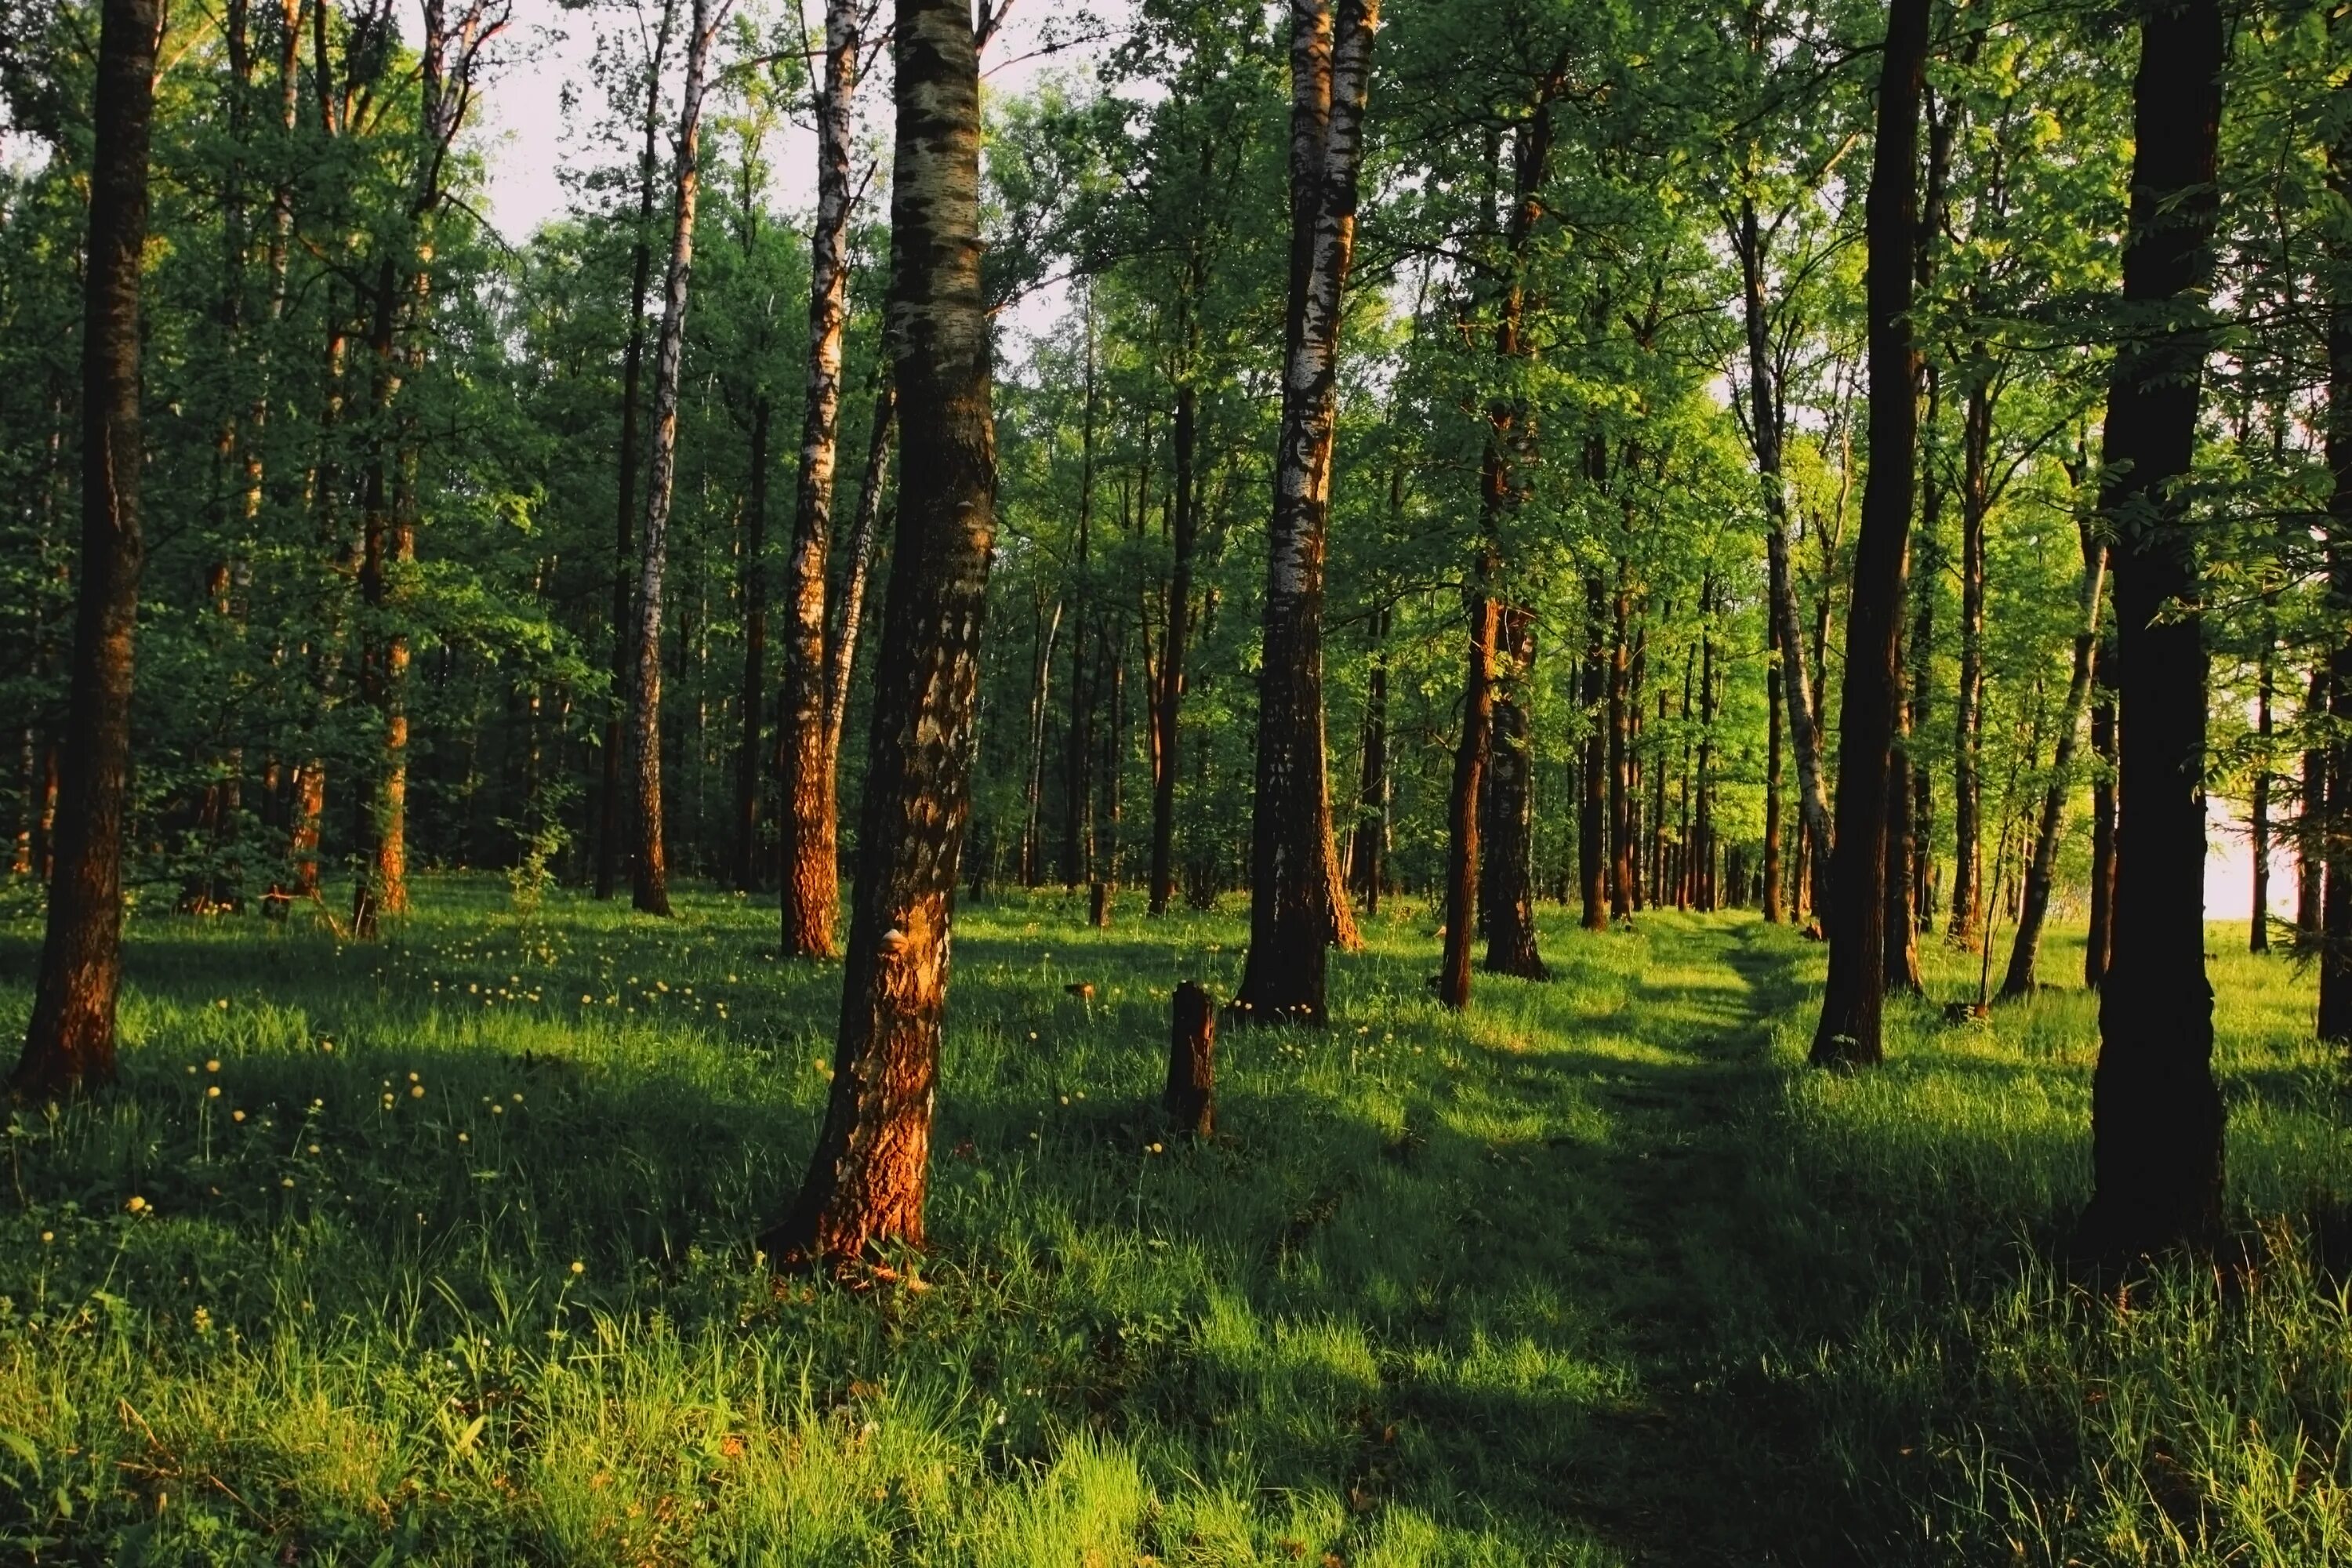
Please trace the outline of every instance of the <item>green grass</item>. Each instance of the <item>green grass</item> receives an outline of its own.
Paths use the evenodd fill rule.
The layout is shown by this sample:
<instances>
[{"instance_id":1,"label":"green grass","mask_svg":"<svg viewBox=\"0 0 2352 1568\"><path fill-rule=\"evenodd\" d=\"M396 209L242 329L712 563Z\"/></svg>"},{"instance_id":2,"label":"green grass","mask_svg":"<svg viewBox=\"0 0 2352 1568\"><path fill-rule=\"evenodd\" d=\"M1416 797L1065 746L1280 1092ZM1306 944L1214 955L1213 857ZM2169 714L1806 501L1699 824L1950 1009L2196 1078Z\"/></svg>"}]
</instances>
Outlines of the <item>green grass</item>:
<instances>
[{"instance_id":1,"label":"green grass","mask_svg":"<svg viewBox=\"0 0 2352 1568\"><path fill-rule=\"evenodd\" d=\"M415 917L373 948L252 920L136 921L121 1089L89 1106L13 1112L0 1206L0 1559L41 1563L1280 1564L2350 1562L2352 1303L2332 1267L2352 1188L2336 1062L2309 1040L2309 987L2285 961L2238 957L2243 931L2214 928L2233 1199L2253 1266L2147 1280L2122 1303L2080 1291L2047 1261L2086 1187L2091 999L2065 991L1961 1030L1906 1006L1884 1071L1832 1079L1800 1066L1822 950L1746 917L1645 916L1636 935L1546 931L1550 985L1483 978L1466 1019L1433 1007L1426 913L1373 924L1366 953L1336 960L1333 1030L1234 1034L1220 1042L1220 1140L1198 1148L1163 1137L1154 1112L1173 983L1234 984L1244 926L1231 913L1082 930L1075 902L1011 896L960 916L923 1291L772 1290L748 1244L795 1182L823 1095L839 970L775 962L772 911L737 898L689 897L667 926L562 897L523 920L488 880L429 881ZM0 929L0 1027L20 1030L37 931L21 913ZM1931 952L1933 988L1960 994L1964 960ZM2079 967L2062 933L2049 972Z\"/></svg>"}]
</instances>

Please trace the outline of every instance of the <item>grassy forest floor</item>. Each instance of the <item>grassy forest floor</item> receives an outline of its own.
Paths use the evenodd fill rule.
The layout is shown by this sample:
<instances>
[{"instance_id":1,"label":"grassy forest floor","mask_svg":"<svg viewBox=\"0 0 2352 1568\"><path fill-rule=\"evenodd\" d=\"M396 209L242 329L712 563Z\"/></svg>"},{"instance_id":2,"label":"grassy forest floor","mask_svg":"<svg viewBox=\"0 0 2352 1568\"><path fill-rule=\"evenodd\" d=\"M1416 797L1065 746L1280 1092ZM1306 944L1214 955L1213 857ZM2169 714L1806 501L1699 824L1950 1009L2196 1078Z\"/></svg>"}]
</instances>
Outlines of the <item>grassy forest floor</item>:
<instances>
[{"instance_id":1,"label":"grassy forest floor","mask_svg":"<svg viewBox=\"0 0 2352 1568\"><path fill-rule=\"evenodd\" d=\"M1959 1029L1905 1006L1883 1072L1836 1079L1801 1067L1822 950L1748 916L1645 915L1636 932L1585 937L1549 910L1549 985L1482 978L1468 1017L1444 1016L1423 990L1436 945L1424 910L1370 923L1367 952L1337 960L1330 1032L1231 1034L1221 1041L1221 1137L1198 1149L1162 1136L1154 1113L1173 983L1234 984L1245 926L1234 913L1082 929L1076 901L1007 895L961 916L923 1291L771 1290L747 1244L796 1180L824 1091L839 969L778 963L771 909L734 897L690 896L667 925L560 896L527 918L487 879L427 881L415 916L372 948L252 920L135 921L121 1088L89 1107L12 1112L0 1208L0 1557L40 1563L1179 1564L2350 1562L2352 1297L2332 1266L2352 1187L2338 1068L2309 1040L2309 985L2286 960L2243 957L2243 928L2214 927L2233 1204L2251 1264L2142 1281L2122 1304L2076 1290L2048 1260L2085 1187L2092 999L2069 989ZM0 1034L22 1029L38 927L23 910L0 926ZM1934 952L1931 989L1972 991L1973 963ZM2080 952L2061 934L2046 962L2071 981Z\"/></svg>"}]
</instances>

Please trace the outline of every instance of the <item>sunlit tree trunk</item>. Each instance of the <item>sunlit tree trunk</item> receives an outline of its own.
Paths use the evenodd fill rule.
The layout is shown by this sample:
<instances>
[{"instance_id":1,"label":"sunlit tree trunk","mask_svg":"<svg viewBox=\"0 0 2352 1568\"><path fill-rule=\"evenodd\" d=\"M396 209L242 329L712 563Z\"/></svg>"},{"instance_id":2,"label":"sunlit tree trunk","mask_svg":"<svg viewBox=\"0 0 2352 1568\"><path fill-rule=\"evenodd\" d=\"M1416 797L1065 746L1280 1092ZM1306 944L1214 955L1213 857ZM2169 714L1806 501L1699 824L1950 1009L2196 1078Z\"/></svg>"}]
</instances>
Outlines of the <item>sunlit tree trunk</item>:
<instances>
[{"instance_id":1,"label":"sunlit tree trunk","mask_svg":"<svg viewBox=\"0 0 2352 1568\"><path fill-rule=\"evenodd\" d=\"M103 0L96 73L82 345L82 531L70 683L45 933L26 1042L9 1084L19 1096L53 1098L112 1080L115 1069L115 1016L121 976L122 828L130 771L134 629L144 544L142 531L141 277L148 225L148 160L160 17L158 0Z\"/></svg>"},{"instance_id":2,"label":"sunlit tree trunk","mask_svg":"<svg viewBox=\"0 0 2352 1568\"><path fill-rule=\"evenodd\" d=\"M660 731L664 597L668 531L674 489L684 333L698 195L698 149L708 61L726 0L693 0L674 175L672 236L665 282L663 316L656 342L652 431L646 500L640 533L630 696L631 767L635 806L632 875L632 906L645 913L669 915Z\"/></svg>"},{"instance_id":3,"label":"sunlit tree trunk","mask_svg":"<svg viewBox=\"0 0 2352 1568\"><path fill-rule=\"evenodd\" d=\"M2271 784L2270 748L2273 734L2275 628L2272 623L2273 594L2265 594L2263 640L2258 656L2255 739L2256 756L2251 792L2250 827L2252 864L2249 941L2250 952L2259 954L2269 952L2271 826Z\"/></svg>"},{"instance_id":4,"label":"sunlit tree trunk","mask_svg":"<svg viewBox=\"0 0 2352 1568\"><path fill-rule=\"evenodd\" d=\"M1763 919L1776 924L1783 920L1782 854L1784 778L1783 742L1783 694L1785 673L1780 658L1779 617L1770 615L1768 619L1767 711L1767 760L1761 899Z\"/></svg>"},{"instance_id":5,"label":"sunlit tree trunk","mask_svg":"<svg viewBox=\"0 0 2352 1568\"><path fill-rule=\"evenodd\" d=\"M1253 815L1252 935L1235 1013L1244 1020L1325 1023L1327 948L1355 943L1353 921L1336 861L1324 735L1321 619L1336 406L1340 301L1353 244L1362 123L1380 0L1292 0L1291 251L1281 426L1270 530Z\"/></svg>"},{"instance_id":6,"label":"sunlit tree trunk","mask_svg":"<svg viewBox=\"0 0 2352 1568\"><path fill-rule=\"evenodd\" d=\"M781 738L782 944L787 956L831 957L838 900L837 801L834 771L826 765L824 727L825 613L847 292L853 108L864 46L864 0L827 0L824 71L815 100L817 204L811 244L812 276L802 436L793 533L785 589L788 620L783 668L785 731Z\"/></svg>"},{"instance_id":7,"label":"sunlit tree trunk","mask_svg":"<svg viewBox=\"0 0 2352 1568\"><path fill-rule=\"evenodd\" d=\"M968 816L981 636L995 520L989 328L981 286L979 81L971 13L965 0L898 0L893 45L898 116L892 187L892 258L887 312L905 450L866 769L839 1028L825 1118L797 1199L761 1243L773 1260L841 1269L901 1247L922 1247L932 1112L948 980L950 908Z\"/></svg>"},{"instance_id":8,"label":"sunlit tree trunk","mask_svg":"<svg viewBox=\"0 0 2352 1568\"><path fill-rule=\"evenodd\" d=\"M2122 297L2137 319L2158 328L2120 343L2110 376L2101 513L2114 533L2111 560L2117 637L2121 780L2113 961L2101 994L2101 1048L2093 1083L2094 1196L2077 1239L2094 1253L2126 1256L2217 1236L2221 1219L2224 1111L2211 1071L2212 993L2205 973L2202 908L2208 662L2199 611L2199 555L2180 486L2195 446L2201 374L2212 340L2206 320L2218 203L2214 188L2225 30L2218 0L2153 0L2140 11L2141 54L2134 88L2135 153Z\"/></svg>"},{"instance_id":9,"label":"sunlit tree trunk","mask_svg":"<svg viewBox=\"0 0 2352 1568\"><path fill-rule=\"evenodd\" d=\"M1916 478L1918 354L1911 319L1918 214L1915 168L1930 7L1927 0L1893 0L1883 60L1873 166L1866 206L1870 458L1853 574L1841 713L1833 881L1823 922L1830 943L1828 981L1811 1056L1815 1065L1850 1067L1881 1060L1887 882L1891 850L1888 825L1896 711L1901 697L1900 635Z\"/></svg>"}]
</instances>

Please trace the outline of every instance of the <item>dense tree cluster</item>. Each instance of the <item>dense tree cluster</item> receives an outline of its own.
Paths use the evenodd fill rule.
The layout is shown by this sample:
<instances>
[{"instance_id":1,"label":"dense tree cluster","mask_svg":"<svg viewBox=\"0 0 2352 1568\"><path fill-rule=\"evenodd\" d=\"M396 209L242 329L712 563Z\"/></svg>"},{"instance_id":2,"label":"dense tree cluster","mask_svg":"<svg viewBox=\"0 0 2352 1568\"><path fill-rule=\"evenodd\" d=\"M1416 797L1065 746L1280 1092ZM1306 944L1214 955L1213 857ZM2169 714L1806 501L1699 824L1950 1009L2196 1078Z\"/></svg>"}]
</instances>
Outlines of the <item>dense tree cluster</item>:
<instances>
[{"instance_id":1,"label":"dense tree cluster","mask_svg":"<svg viewBox=\"0 0 2352 1568\"><path fill-rule=\"evenodd\" d=\"M20 887L50 887L53 933L106 925L122 883L143 910L260 918L307 907L362 939L403 909L412 866L501 867L524 900L558 878L665 914L671 874L781 895L784 952L832 956L842 870L856 866L839 1075L818 1165L775 1245L836 1255L920 1233L920 1166L955 884L1088 889L1097 921L1249 893L1253 942L1235 1016L1321 1022L1326 954L1402 893L1443 931L1439 997L1471 1005L1474 970L1542 980L1536 904L1559 900L1596 933L1662 905L1820 924L1832 963L1815 1060L1876 1060L1883 996L1918 986L1917 942L1981 950L1984 996L2030 992L2053 909L2088 914L2088 983L2107 986L2094 1230L2132 1247L2210 1227L2221 1176L2200 906L2208 782L2250 808L2260 948L2272 941L2269 846L2294 842L2296 941L2322 962L2321 1032L2352 1037L2352 879L2329 865L2352 799L2352 124L2340 7L2142 0L2131 15L1987 0L1760 0L1686 7L1138 0L1107 47L1002 96L976 85L997 16L831 0L822 34L750 0L644 0L595 13L596 70L572 88L571 210L511 247L486 224L474 124L519 41L508 0L295 0L190 11L47 0L0 42L11 150L0 188L0 672L21 726L0 792ZM114 985L110 939L44 993L23 1082L47 1087L105 1068L41 1045ZM814 212L778 211L778 153L795 121L814 129Z\"/></svg>"}]
</instances>

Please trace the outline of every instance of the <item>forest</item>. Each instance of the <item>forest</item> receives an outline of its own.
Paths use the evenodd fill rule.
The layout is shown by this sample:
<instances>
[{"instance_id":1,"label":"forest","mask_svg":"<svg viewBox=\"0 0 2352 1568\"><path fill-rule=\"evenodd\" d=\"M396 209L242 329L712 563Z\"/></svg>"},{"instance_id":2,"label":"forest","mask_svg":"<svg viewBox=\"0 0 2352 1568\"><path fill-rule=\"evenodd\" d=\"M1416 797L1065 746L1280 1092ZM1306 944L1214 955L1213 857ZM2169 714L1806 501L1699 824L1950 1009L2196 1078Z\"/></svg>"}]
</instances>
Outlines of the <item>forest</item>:
<instances>
[{"instance_id":1,"label":"forest","mask_svg":"<svg viewBox=\"0 0 2352 1568\"><path fill-rule=\"evenodd\" d=\"M16 1037L0 1203L0 1553L28 1563L2038 1564L2352 1563L2352 5L2343 0L6 0L0 38L0 1023Z\"/></svg>"}]
</instances>

